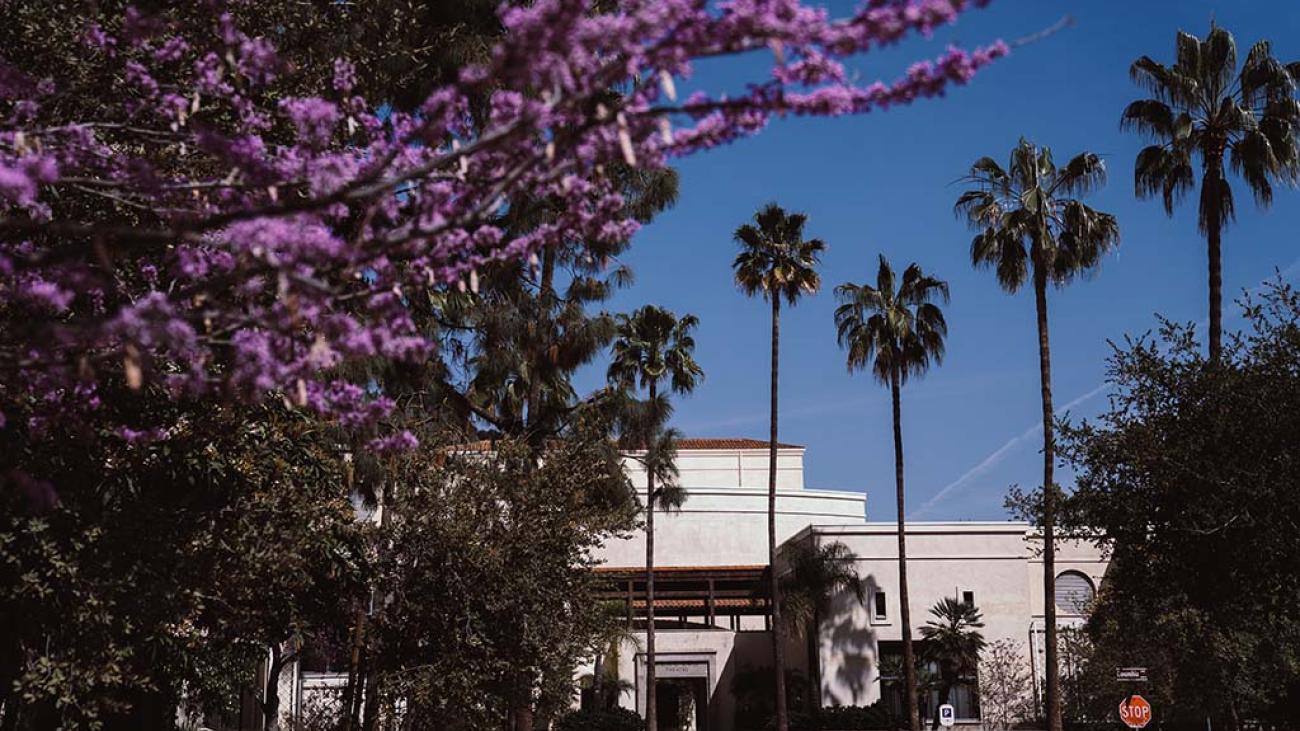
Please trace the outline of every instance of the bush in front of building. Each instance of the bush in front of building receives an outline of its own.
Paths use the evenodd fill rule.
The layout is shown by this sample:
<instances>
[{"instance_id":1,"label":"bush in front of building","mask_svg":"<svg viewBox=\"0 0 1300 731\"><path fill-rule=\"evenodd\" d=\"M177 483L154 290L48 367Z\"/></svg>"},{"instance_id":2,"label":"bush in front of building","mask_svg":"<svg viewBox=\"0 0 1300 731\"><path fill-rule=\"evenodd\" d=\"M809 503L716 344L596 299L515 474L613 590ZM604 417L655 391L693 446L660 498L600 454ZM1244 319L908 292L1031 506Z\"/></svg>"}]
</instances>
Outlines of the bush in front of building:
<instances>
[{"instance_id":1,"label":"bush in front of building","mask_svg":"<svg viewBox=\"0 0 1300 731\"><path fill-rule=\"evenodd\" d=\"M645 723L639 714L628 709L615 707L610 709L584 709L571 712L558 719L555 725L555 731L644 731Z\"/></svg>"},{"instance_id":2,"label":"bush in front of building","mask_svg":"<svg viewBox=\"0 0 1300 731\"><path fill-rule=\"evenodd\" d=\"M899 719L894 716L882 701L868 706L837 706L820 709L816 714L803 714L791 715L791 731L891 731L902 727Z\"/></svg>"}]
</instances>

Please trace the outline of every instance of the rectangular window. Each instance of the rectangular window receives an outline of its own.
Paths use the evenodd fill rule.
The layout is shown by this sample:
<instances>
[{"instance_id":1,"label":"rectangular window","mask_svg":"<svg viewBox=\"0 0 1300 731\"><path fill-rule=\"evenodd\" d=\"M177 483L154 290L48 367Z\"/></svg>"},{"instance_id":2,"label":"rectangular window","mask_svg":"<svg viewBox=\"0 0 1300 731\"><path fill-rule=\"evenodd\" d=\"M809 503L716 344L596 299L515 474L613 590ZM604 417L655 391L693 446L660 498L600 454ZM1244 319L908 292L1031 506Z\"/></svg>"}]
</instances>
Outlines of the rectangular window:
<instances>
[{"instance_id":1,"label":"rectangular window","mask_svg":"<svg viewBox=\"0 0 1300 731\"><path fill-rule=\"evenodd\" d=\"M878 623L888 621L887 598L886 592L878 590L874 594L873 600L871 606L871 620Z\"/></svg>"},{"instance_id":2,"label":"rectangular window","mask_svg":"<svg viewBox=\"0 0 1300 731\"><path fill-rule=\"evenodd\" d=\"M975 596L973 591L963 591L961 594L961 599L962 603L973 606L975 603Z\"/></svg>"}]
</instances>

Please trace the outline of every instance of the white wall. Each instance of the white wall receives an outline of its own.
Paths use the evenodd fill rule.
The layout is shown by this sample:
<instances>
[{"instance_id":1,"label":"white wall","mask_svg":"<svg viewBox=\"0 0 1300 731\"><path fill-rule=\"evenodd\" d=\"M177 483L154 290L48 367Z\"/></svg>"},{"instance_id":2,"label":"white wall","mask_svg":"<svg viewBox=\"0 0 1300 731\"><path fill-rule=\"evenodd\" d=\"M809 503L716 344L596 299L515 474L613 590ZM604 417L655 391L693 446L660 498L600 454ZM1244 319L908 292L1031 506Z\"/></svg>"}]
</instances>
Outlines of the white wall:
<instances>
[{"instance_id":1,"label":"white wall","mask_svg":"<svg viewBox=\"0 0 1300 731\"><path fill-rule=\"evenodd\" d=\"M986 624L982 632L989 643L1006 637L1021 643L1028 656L1031 628L1042 615L1042 563L1036 554L1041 542L1034 539L1027 523L923 523L907 525L908 572L912 633L918 639L920 627L931 618L930 608L944 597L960 598L963 591L972 591ZM870 524L855 526L815 526L799 539L843 542L857 557L855 568L868 585L869 594L877 588L887 592L887 621L873 622L867 609L847 594L835 598L833 616L824 619L818 648L822 663L823 703L853 705L872 703L879 698L877 651L879 642L901 640L897 539L895 524ZM1066 540L1058 549L1058 572L1070 569L1082 570L1099 585L1106 563L1092 544ZM1078 617L1062 616L1065 622L1078 621Z\"/></svg>"},{"instance_id":2,"label":"white wall","mask_svg":"<svg viewBox=\"0 0 1300 731\"><path fill-rule=\"evenodd\" d=\"M759 449L683 449L678 451L677 462L680 484L695 487L747 487L768 489L769 453L766 447ZM778 447L777 462L777 489L799 490L804 488L803 473L804 447ZM624 459L627 471L634 484L644 487L645 471L636 458L641 453L631 452Z\"/></svg>"},{"instance_id":3,"label":"white wall","mask_svg":"<svg viewBox=\"0 0 1300 731\"><path fill-rule=\"evenodd\" d=\"M768 556L767 533L767 489L733 488L697 488L687 485L688 499L680 513L656 513L656 566L733 566L766 565ZM814 523L825 522L861 523L864 519L865 496L855 493L803 490L791 490L778 492L777 538L781 543ZM628 537L611 539L595 556L610 567L643 567L645 560L645 535L638 531ZM644 504L645 493L638 494Z\"/></svg>"}]
</instances>

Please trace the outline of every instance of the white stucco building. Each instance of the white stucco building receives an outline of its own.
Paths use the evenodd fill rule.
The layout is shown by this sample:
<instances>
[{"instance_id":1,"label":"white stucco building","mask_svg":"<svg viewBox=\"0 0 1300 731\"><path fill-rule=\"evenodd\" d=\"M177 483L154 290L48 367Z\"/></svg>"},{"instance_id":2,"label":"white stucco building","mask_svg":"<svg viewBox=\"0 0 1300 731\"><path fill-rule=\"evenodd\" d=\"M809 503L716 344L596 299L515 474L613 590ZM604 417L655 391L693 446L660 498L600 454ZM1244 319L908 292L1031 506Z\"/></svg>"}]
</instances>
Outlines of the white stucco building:
<instances>
[{"instance_id":1,"label":"white stucco building","mask_svg":"<svg viewBox=\"0 0 1300 731\"><path fill-rule=\"evenodd\" d=\"M679 441L679 482L691 495L680 513L656 515L656 619L658 695L661 708L689 695L696 712L675 727L670 713L660 712L660 728L732 731L735 707L732 683L747 670L772 664L762 574L767 561L767 442L745 439L687 439ZM868 522L865 494L806 488L803 478L804 447L782 444L777 457L777 526L779 542L841 542L855 554L854 569L869 587L865 606L849 595L833 598L831 616L824 617L811 651L803 640L791 639L786 653L790 667L821 680L815 694L823 705L870 705L882 697L881 659L901 653L896 522ZM1039 676L1043 614L1041 541L1026 523L1009 522L908 523L907 529L910 605L914 636L929 617L929 608L945 596L975 603L982 612L986 641L1010 638L1021 642L1034 678ZM1106 565L1096 548L1081 541L1058 543L1058 622L1081 623L1081 611L1102 579ZM644 534L609 542L600 553L611 599L623 599L634 627L644 625L645 551ZM618 703L645 714L645 655L627 642L617 657L618 678L631 686ZM978 725L978 710L970 689L954 698L960 723ZM633 456L626 460L635 485L644 485L644 477ZM893 499L871 512L882 517L893 515Z\"/></svg>"}]
</instances>

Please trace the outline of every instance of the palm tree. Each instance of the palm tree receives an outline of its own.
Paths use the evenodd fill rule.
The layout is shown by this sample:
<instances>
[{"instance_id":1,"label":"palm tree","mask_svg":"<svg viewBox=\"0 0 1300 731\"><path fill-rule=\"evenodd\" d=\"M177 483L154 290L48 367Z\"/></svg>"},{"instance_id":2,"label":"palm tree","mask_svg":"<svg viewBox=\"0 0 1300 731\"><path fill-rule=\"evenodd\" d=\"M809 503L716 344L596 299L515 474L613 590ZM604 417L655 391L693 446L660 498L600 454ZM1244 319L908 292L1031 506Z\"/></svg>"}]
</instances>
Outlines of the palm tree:
<instances>
[{"instance_id":1,"label":"palm tree","mask_svg":"<svg viewBox=\"0 0 1300 731\"><path fill-rule=\"evenodd\" d=\"M939 706L949 702L952 689L963 679L976 673L980 655L985 645L983 635L978 630L984 627L981 613L972 603L962 602L952 598L945 598L933 606L930 611L934 618L926 623L920 630L924 640L923 651L927 661L937 666L939 686ZM933 714L932 728L938 729L938 712Z\"/></svg>"},{"instance_id":2,"label":"palm tree","mask_svg":"<svg viewBox=\"0 0 1300 731\"><path fill-rule=\"evenodd\" d=\"M1161 195L1167 215L1194 185L1193 157L1200 155L1202 173L1199 203L1199 229L1207 236L1209 279L1209 354L1214 362L1221 356L1221 232L1234 217L1233 193L1225 176L1224 157L1226 152L1230 168L1247 183L1261 209L1271 204L1273 181L1294 185L1300 175L1300 156L1297 145L1300 134L1300 107L1295 98L1296 81L1300 79L1300 63L1284 65L1274 58L1268 40L1252 45L1238 73L1235 38L1227 30L1213 25L1205 40L1181 31L1176 38L1176 63L1167 67L1144 55L1131 65L1130 77L1154 96L1129 103L1122 116L1121 127L1139 132L1156 142L1139 152L1135 164L1135 190L1139 199Z\"/></svg>"},{"instance_id":3,"label":"palm tree","mask_svg":"<svg viewBox=\"0 0 1300 731\"><path fill-rule=\"evenodd\" d=\"M920 731L914 651L912 640L906 557L904 467L901 425L901 388L910 376L922 376L932 363L942 363L947 327L943 313L934 300L949 301L948 283L925 274L916 262L909 265L899 283L889 262L881 254L875 285L846 283L835 289L841 304L834 313L840 345L848 349L847 364L850 371L869 368L880 382L889 386L892 395L898 532L899 594L905 680L905 704L910 730Z\"/></svg>"},{"instance_id":4,"label":"palm tree","mask_svg":"<svg viewBox=\"0 0 1300 731\"><path fill-rule=\"evenodd\" d=\"M773 202L754 215L754 223L741 225L734 233L734 239L742 249L733 262L735 283L748 296L761 295L771 305L771 354L768 519L769 564L768 568L772 618L772 639L776 687L777 731L789 731L788 710L785 690L784 655L781 639L782 626L779 578L776 571L776 499L780 309L782 298L792 307L804 293L815 293L820 287L820 278L815 268L826 245L819 239L803 239L806 216L798 213L789 214Z\"/></svg>"},{"instance_id":5,"label":"palm tree","mask_svg":"<svg viewBox=\"0 0 1300 731\"><path fill-rule=\"evenodd\" d=\"M818 711L821 682L816 643L822 619L830 610L831 601L842 592L847 592L861 604L866 603L866 584L858 575L853 564L857 557L847 546L838 541L816 544L810 540L787 545L782 552L783 564L789 569L781 578L782 616L788 630L804 636L807 645L809 677L808 690L808 710L814 713Z\"/></svg>"},{"instance_id":6,"label":"palm tree","mask_svg":"<svg viewBox=\"0 0 1300 731\"><path fill-rule=\"evenodd\" d=\"M591 678L592 701L597 709L603 710L612 706L622 692L630 687L628 681L619 678L617 674L618 657L623 646L628 643L638 650L642 647L630 623L623 618L623 605L618 602L606 602L601 605L599 629L594 638L593 647L593 672ZM611 660L614 666L612 670L607 667ZM607 683L611 683L613 687L607 687Z\"/></svg>"},{"instance_id":7,"label":"palm tree","mask_svg":"<svg viewBox=\"0 0 1300 731\"><path fill-rule=\"evenodd\" d=\"M1054 481L1055 452L1047 304L1047 284L1062 286L1078 275L1096 269L1103 255L1119 244L1119 228L1114 216L1093 209L1074 197L1099 187L1105 180L1104 162L1096 154L1084 152L1071 159L1064 167L1056 168L1049 148L1036 146L1022 138L1011 153L1008 169L1004 170L990 156L974 162L966 181L976 186L960 195L955 207L977 233L971 244L971 260L977 268L994 268L999 284L1008 292L1015 292L1032 276L1037 320L1044 459L1040 523L1043 534L1046 672L1046 712L1049 731L1060 731L1062 725L1054 595L1055 583L1055 515L1058 489Z\"/></svg>"},{"instance_id":8,"label":"palm tree","mask_svg":"<svg viewBox=\"0 0 1300 731\"><path fill-rule=\"evenodd\" d=\"M685 491L675 484L676 432L664 428L672 406L659 390L662 384L679 394L690 393L702 377L702 369L693 359L694 341L691 334L699 319L689 314L679 318L664 308L646 305L628 315L619 315L608 380L624 392L644 388L649 398L628 413L624 438L641 449L647 476L646 519L647 706L646 719L648 731L657 730L654 604L654 520L656 510L674 510L680 508L685 499Z\"/></svg>"}]
</instances>

